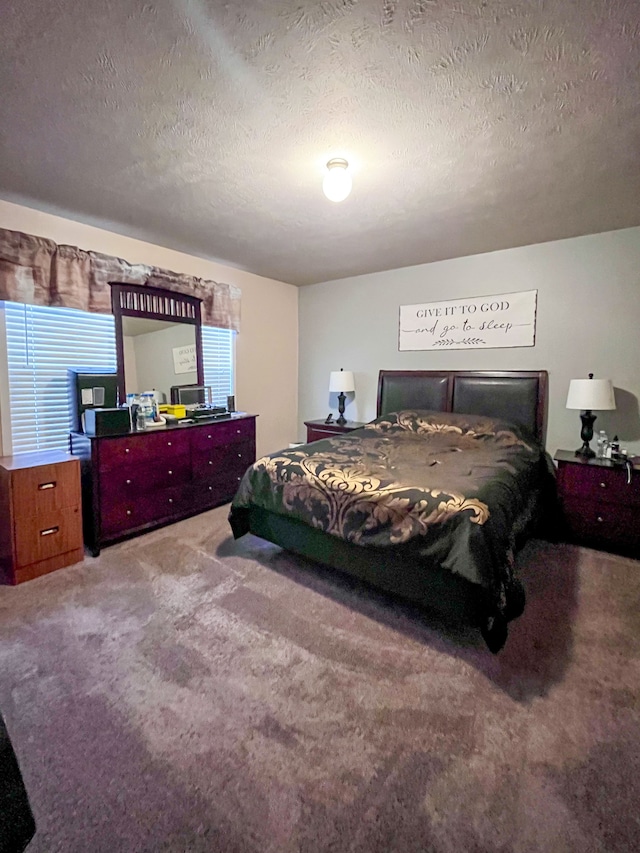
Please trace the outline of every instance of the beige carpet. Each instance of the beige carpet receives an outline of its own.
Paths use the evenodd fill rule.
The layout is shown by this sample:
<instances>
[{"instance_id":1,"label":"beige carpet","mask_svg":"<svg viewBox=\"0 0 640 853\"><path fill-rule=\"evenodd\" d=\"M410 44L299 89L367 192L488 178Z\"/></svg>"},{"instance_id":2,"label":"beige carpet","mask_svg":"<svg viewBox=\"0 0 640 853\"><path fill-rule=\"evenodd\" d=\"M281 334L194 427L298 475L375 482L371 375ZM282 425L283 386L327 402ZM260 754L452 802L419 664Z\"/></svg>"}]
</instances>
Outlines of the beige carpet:
<instances>
[{"instance_id":1,"label":"beige carpet","mask_svg":"<svg viewBox=\"0 0 640 853\"><path fill-rule=\"evenodd\" d=\"M39 828L29 853L121 851L387 852L392 851L637 851L640 846L640 568L639 562L572 547L531 542L519 559L529 598L525 615L511 625L507 648L495 658L472 630L452 630L251 536L232 542L224 507L104 551L100 557L15 588L0 587L0 703L21 764Z\"/></svg>"}]
</instances>

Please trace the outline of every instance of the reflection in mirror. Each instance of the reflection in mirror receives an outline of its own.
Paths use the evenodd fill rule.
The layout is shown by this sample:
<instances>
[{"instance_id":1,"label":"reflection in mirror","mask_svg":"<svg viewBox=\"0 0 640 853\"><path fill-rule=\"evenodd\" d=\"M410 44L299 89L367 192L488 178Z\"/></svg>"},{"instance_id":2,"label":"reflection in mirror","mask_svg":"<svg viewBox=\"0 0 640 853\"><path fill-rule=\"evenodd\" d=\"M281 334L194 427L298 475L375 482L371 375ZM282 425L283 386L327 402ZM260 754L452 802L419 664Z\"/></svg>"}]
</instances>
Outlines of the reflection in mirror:
<instances>
[{"instance_id":1,"label":"reflection in mirror","mask_svg":"<svg viewBox=\"0 0 640 853\"><path fill-rule=\"evenodd\" d=\"M170 388L175 385L198 384L196 364L196 333L195 326L185 323L175 323L142 317L122 316L125 386L126 393L141 393L154 390L159 393L160 402L170 402Z\"/></svg>"}]
</instances>

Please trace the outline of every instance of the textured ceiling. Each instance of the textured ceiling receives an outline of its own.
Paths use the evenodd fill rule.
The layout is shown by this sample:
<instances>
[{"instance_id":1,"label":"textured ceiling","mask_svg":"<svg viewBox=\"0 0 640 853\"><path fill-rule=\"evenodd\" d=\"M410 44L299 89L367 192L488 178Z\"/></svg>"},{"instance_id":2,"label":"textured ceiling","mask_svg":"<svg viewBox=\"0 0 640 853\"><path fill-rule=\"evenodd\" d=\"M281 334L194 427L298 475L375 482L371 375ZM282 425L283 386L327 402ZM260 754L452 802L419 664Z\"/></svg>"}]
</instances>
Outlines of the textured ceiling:
<instances>
[{"instance_id":1,"label":"textured ceiling","mask_svg":"<svg viewBox=\"0 0 640 853\"><path fill-rule=\"evenodd\" d=\"M640 22L638 0L261 0L157 0L1 0L0 84L0 196L235 265L279 280L301 284L640 224ZM345 156L353 165L354 192L342 205L327 201L321 191L323 168L330 156Z\"/></svg>"}]
</instances>

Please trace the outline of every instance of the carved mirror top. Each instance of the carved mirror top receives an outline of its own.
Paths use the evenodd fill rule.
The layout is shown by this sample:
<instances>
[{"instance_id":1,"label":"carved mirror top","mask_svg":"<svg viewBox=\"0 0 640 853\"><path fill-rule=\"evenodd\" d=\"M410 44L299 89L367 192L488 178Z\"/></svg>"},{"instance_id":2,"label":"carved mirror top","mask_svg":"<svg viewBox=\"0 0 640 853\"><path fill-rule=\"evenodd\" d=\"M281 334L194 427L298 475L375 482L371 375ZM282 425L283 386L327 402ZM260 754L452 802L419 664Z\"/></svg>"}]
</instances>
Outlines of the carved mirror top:
<instances>
[{"instance_id":1,"label":"carved mirror top","mask_svg":"<svg viewBox=\"0 0 640 853\"><path fill-rule=\"evenodd\" d=\"M189 295L163 290L159 288L112 282L111 287L113 312L115 319L119 398L125 401L127 392L157 389L167 395L170 386L192 383L204 385L204 376L202 356L200 299ZM195 357L190 373L185 374L185 353L195 346ZM133 388L141 381L147 387ZM135 319L155 322L142 324ZM145 346L140 345L141 339L147 339ZM157 339L152 342L151 333ZM187 333L187 327L194 330Z\"/></svg>"}]
</instances>

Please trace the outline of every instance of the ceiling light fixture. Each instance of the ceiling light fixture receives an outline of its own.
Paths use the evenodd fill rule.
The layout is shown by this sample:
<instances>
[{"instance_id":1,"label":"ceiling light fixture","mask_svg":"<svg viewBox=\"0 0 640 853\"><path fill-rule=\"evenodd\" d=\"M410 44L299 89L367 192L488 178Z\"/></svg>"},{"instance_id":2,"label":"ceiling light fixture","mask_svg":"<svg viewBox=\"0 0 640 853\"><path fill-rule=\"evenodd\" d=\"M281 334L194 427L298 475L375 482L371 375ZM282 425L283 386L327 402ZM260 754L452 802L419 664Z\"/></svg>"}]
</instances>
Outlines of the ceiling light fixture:
<instances>
[{"instance_id":1,"label":"ceiling light fixture","mask_svg":"<svg viewBox=\"0 0 640 853\"><path fill-rule=\"evenodd\" d=\"M352 187L352 180L348 170L348 161L342 158L333 158L327 162L327 172L324 177L323 182L323 190L326 197L331 201L338 202L343 201L350 194Z\"/></svg>"}]
</instances>

